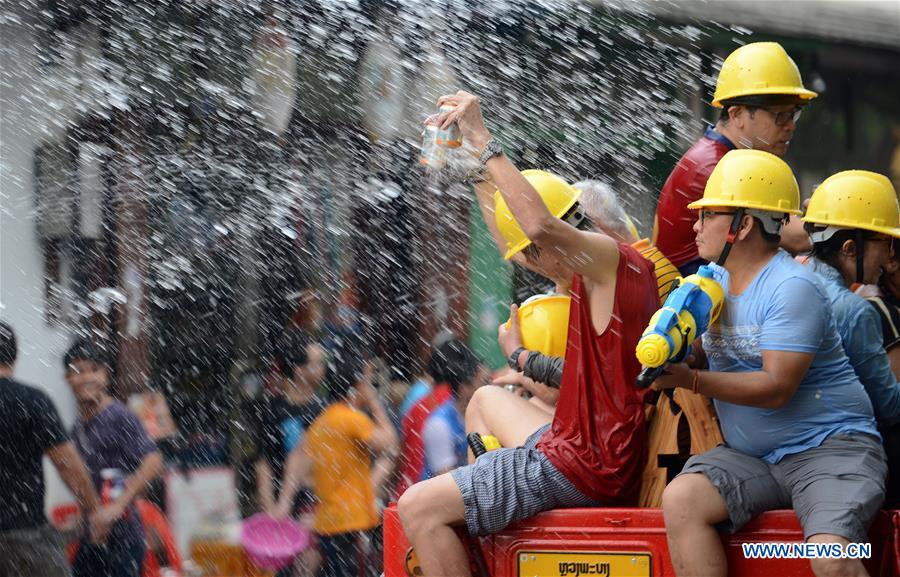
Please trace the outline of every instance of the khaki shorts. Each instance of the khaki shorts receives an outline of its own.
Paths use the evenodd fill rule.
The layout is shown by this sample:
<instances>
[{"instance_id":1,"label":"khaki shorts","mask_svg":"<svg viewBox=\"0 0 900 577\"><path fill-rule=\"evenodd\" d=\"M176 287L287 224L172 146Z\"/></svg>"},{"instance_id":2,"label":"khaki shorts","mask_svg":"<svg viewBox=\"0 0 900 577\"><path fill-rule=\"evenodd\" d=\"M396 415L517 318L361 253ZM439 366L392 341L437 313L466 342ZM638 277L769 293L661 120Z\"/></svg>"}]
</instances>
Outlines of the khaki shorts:
<instances>
[{"instance_id":1,"label":"khaki shorts","mask_svg":"<svg viewBox=\"0 0 900 577\"><path fill-rule=\"evenodd\" d=\"M719 530L734 533L755 516L772 509L793 508L803 528L805 538L818 534L831 534L841 536L852 542L867 542L868 528L884 500L887 469L885 453L878 438L864 434L840 434L830 437L818 447L785 457L776 465L725 446L717 447L688 461L681 474L702 473L711 481L725 501L730 520L719 524Z\"/></svg>"}]
</instances>

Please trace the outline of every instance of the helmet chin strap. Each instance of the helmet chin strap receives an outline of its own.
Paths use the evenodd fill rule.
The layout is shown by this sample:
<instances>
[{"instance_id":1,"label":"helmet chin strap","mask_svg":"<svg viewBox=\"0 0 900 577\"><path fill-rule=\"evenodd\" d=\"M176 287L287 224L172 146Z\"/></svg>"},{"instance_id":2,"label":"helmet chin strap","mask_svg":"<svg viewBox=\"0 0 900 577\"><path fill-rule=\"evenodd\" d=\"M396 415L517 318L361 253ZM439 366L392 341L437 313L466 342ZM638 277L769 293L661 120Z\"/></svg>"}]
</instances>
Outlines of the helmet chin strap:
<instances>
[{"instance_id":1,"label":"helmet chin strap","mask_svg":"<svg viewBox=\"0 0 900 577\"><path fill-rule=\"evenodd\" d=\"M736 239L737 233L740 227L741 222L745 213L743 208L738 208L735 213L732 220L723 250L716 262L717 266L723 266L729 254Z\"/></svg>"},{"instance_id":2,"label":"helmet chin strap","mask_svg":"<svg viewBox=\"0 0 900 577\"><path fill-rule=\"evenodd\" d=\"M864 284L864 258L865 232L861 229L856 229L855 233L856 253L856 283L860 284Z\"/></svg>"}]
</instances>

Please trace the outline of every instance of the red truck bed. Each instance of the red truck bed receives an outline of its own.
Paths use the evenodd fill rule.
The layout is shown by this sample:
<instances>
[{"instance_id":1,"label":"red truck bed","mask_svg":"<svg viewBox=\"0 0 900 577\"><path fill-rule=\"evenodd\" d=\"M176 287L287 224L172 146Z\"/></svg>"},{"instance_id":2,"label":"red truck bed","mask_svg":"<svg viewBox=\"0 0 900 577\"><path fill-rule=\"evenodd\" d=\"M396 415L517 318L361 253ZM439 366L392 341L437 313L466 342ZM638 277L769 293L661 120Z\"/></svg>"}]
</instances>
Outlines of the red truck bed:
<instances>
[{"instance_id":1,"label":"red truck bed","mask_svg":"<svg viewBox=\"0 0 900 577\"><path fill-rule=\"evenodd\" d=\"M663 517L660 509L618 509L574 509L549 511L511 526L507 530L481 540L481 548L491 577L607 575L617 577L674 577L667 549ZM792 510L766 512L738 533L725 539L731 577L769 576L789 577L812 576L808 559L744 559L741 543L752 542L802 542L802 535L799 524ZM870 531L871 558L863 561L872 577L900 577L900 510L880 512ZM407 556L410 549L393 505L384 513L384 533L385 577L408 577Z\"/></svg>"}]
</instances>

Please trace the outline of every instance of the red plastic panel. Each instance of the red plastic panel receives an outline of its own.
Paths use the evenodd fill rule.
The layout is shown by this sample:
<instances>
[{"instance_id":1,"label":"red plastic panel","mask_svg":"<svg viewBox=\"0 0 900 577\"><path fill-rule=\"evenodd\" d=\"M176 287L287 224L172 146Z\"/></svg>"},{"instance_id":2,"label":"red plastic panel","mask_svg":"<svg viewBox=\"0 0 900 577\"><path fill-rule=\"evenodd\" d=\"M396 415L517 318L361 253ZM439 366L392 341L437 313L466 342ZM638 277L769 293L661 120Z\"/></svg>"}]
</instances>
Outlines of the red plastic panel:
<instances>
[{"instance_id":1,"label":"red plastic panel","mask_svg":"<svg viewBox=\"0 0 900 577\"><path fill-rule=\"evenodd\" d=\"M598 509L551 510L514 525L484 542L491 550L488 559L492 577L517 577L518 556L524 551L587 551L648 553L652 556L650 565L652 577L675 577L669 558L662 512L658 509ZM729 567L729 575L733 577L747 577L763 575L777 575L781 577L812 577L809 562L803 559L745 559L740 545L745 542L801 542L802 534L798 521L792 510L766 512L746 526L740 533L725 538ZM883 577L900 577L900 511L883 511L876 520L870 533L873 557L865 563L871 575ZM409 548L393 506L385 511L384 529L385 541L385 577L406 577L405 560Z\"/></svg>"}]
</instances>

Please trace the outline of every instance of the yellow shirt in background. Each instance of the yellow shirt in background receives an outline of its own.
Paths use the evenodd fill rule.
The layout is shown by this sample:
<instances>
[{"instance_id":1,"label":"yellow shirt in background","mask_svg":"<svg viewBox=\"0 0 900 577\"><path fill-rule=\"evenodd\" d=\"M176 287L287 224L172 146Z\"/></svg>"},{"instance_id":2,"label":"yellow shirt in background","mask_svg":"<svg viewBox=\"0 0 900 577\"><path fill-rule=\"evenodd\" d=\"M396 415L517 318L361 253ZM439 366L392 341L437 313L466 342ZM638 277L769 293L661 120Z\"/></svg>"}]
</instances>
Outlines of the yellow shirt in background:
<instances>
[{"instance_id":1,"label":"yellow shirt in background","mask_svg":"<svg viewBox=\"0 0 900 577\"><path fill-rule=\"evenodd\" d=\"M364 413L343 402L339 402L327 407L308 429L306 440L307 451L312 461L313 487L319 501L315 512L314 529L320 535L330 535L371 529L378 524L370 470L371 464L369 451L365 444L372 436L375 426L374 422Z\"/></svg>"},{"instance_id":2,"label":"yellow shirt in background","mask_svg":"<svg viewBox=\"0 0 900 577\"><path fill-rule=\"evenodd\" d=\"M651 245L649 240L645 238L633 243L632 247L639 251L643 257L651 262L654 266L660 300L660 304L664 304L668 295L671 290L673 281L680 276L678 269L653 245Z\"/></svg>"}]
</instances>

